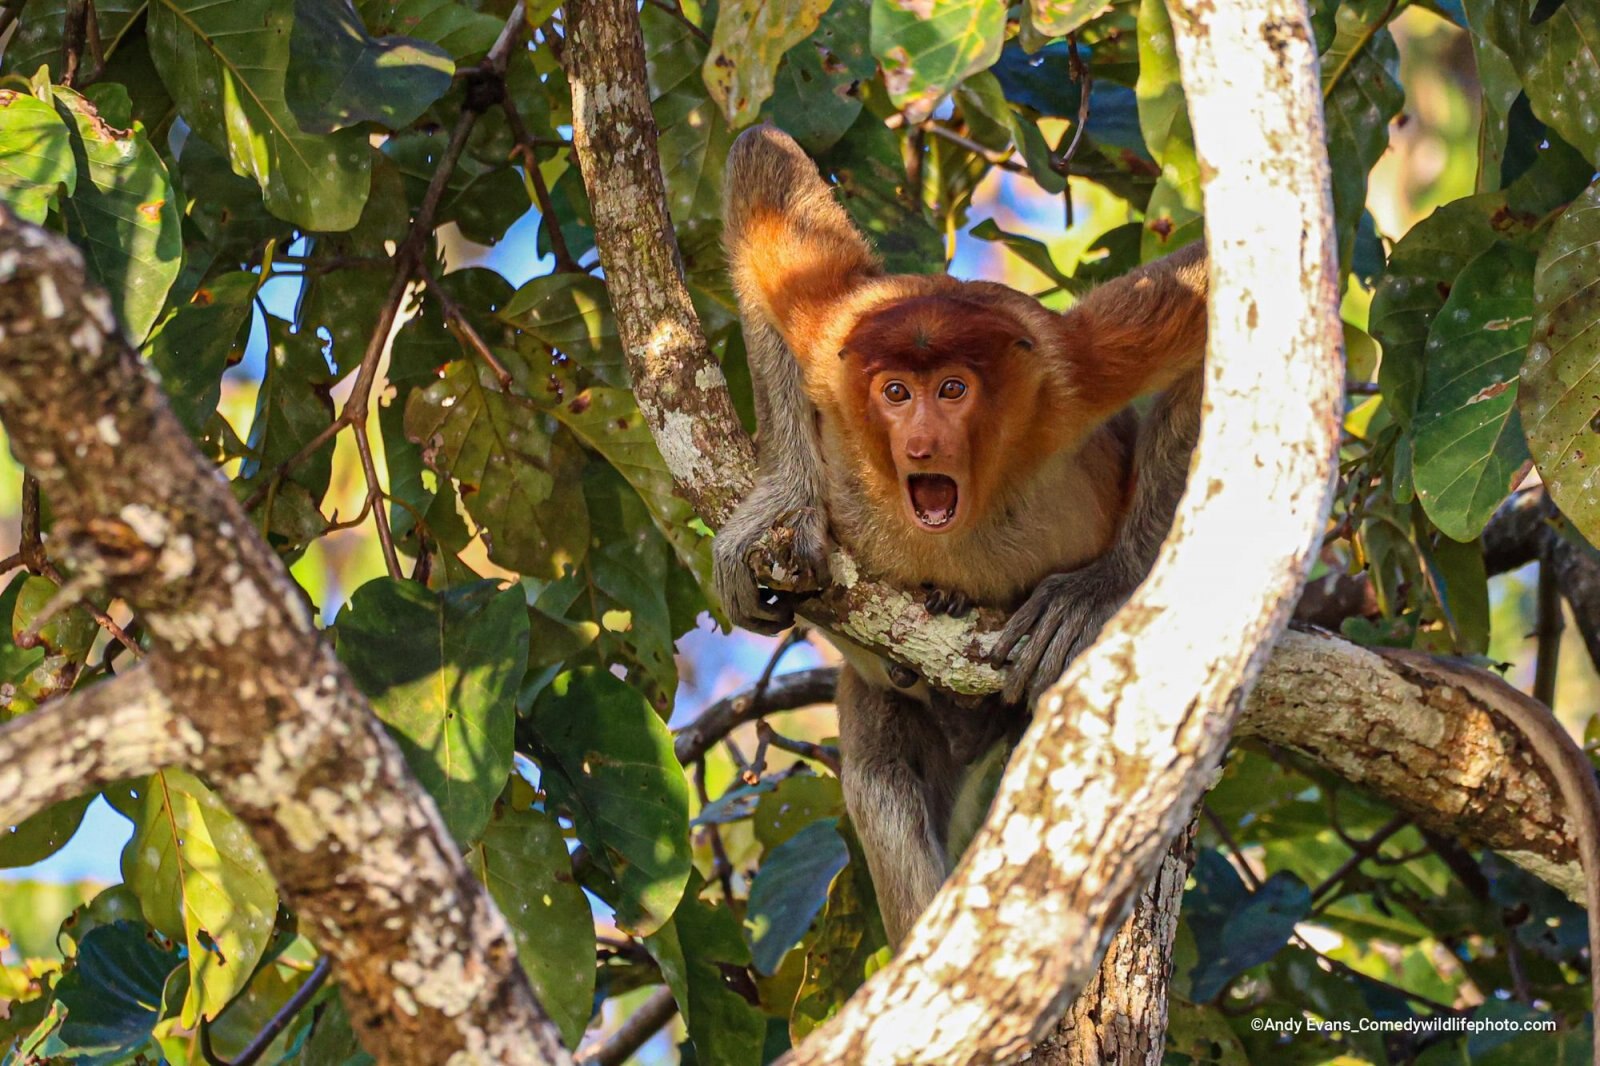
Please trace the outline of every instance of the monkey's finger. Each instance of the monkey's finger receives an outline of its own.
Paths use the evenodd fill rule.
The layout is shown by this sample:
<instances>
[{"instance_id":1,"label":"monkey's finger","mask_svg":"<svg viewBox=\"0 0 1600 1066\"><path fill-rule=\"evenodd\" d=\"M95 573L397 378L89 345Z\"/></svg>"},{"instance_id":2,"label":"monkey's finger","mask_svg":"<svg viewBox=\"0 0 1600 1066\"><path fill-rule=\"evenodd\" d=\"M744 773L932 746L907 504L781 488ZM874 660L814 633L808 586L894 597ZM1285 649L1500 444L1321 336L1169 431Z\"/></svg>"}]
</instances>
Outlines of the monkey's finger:
<instances>
[{"instance_id":1,"label":"monkey's finger","mask_svg":"<svg viewBox=\"0 0 1600 1066\"><path fill-rule=\"evenodd\" d=\"M1055 597L1044 604L1042 616L1032 630L1029 641L1013 666L1002 695L1008 703L1018 703L1029 690L1033 679L1045 657L1053 646L1062 627L1068 621L1072 604L1064 597Z\"/></svg>"},{"instance_id":2,"label":"monkey's finger","mask_svg":"<svg viewBox=\"0 0 1600 1066\"><path fill-rule=\"evenodd\" d=\"M990 657L991 663L996 666L1003 666L1015 650L1019 642L1025 637L1032 635L1036 627L1036 621L1044 609L1046 601L1036 594L1023 604L1007 622L1002 630Z\"/></svg>"}]
</instances>

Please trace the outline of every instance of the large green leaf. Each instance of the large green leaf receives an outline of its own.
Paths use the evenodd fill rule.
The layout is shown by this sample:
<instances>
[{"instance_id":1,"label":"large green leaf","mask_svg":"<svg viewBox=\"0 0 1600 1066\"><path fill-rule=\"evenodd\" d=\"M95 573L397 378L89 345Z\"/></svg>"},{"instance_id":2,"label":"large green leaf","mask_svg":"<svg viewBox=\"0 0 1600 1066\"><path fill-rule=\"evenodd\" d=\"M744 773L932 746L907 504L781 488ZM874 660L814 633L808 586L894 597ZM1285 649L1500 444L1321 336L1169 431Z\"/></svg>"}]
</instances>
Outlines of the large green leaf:
<instances>
[{"instance_id":1,"label":"large green leaf","mask_svg":"<svg viewBox=\"0 0 1600 1066\"><path fill-rule=\"evenodd\" d=\"M558 823L545 813L532 809L516 811L503 804L467 856L474 875L487 887L496 904L511 926L520 962L542 1006L557 1025L569 1047L577 1047L592 1012L596 972L593 922L587 898L572 877L572 861Z\"/></svg>"},{"instance_id":2,"label":"large green leaf","mask_svg":"<svg viewBox=\"0 0 1600 1066\"><path fill-rule=\"evenodd\" d=\"M684 1019L697 1061L720 1066L760 1066L766 1027L764 1017L730 986L723 971L749 965L751 956L732 910L700 901L698 894L703 883L697 873L672 919L644 941L647 948L655 959Z\"/></svg>"},{"instance_id":3,"label":"large green leaf","mask_svg":"<svg viewBox=\"0 0 1600 1066\"><path fill-rule=\"evenodd\" d=\"M492 46L503 25L503 20L453 0L357 0L357 7L369 32L381 36L401 34L440 45L458 63L481 56Z\"/></svg>"},{"instance_id":4,"label":"large green leaf","mask_svg":"<svg viewBox=\"0 0 1600 1066\"><path fill-rule=\"evenodd\" d=\"M1483 26L1490 40L1508 56L1521 80L1535 115L1586 156L1591 163L1600 162L1600 6L1589 0L1573 0L1552 4L1544 0L1499 0L1491 6Z\"/></svg>"},{"instance_id":5,"label":"large green leaf","mask_svg":"<svg viewBox=\"0 0 1600 1066\"><path fill-rule=\"evenodd\" d=\"M554 579L582 561L589 547L589 520L578 475L583 458L566 433L553 434L545 414L524 399L501 391L491 371L477 360L458 360L447 367L439 381L412 393L407 403L405 421L407 437L423 446L424 459L438 472L456 479L469 512L489 533L491 558L521 574Z\"/></svg>"},{"instance_id":6,"label":"large green leaf","mask_svg":"<svg viewBox=\"0 0 1600 1066\"><path fill-rule=\"evenodd\" d=\"M338 619L338 653L384 723L398 739L414 774L437 803L448 829L463 846L481 834L511 769L516 690L527 667L528 623L524 596L517 585L501 593L495 581L484 581L438 594L415 582L379 578L359 587Z\"/></svg>"},{"instance_id":7,"label":"large green leaf","mask_svg":"<svg viewBox=\"0 0 1600 1066\"><path fill-rule=\"evenodd\" d=\"M93 793L55 804L39 812L20 823L0 831L0 868L12 868L32 865L59 851L72 837L81 823L86 809L94 797Z\"/></svg>"},{"instance_id":8,"label":"large green leaf","mask_svg":"<svg viewBox=\"0 0 1600 1066\"><path fill-rule=\"evenodd\" d=\"M322 135L369 121L394 131L411 123L448 90L456 67L447 51L439 45L403 36L371 36L349 0L296 0L286 81L286 100L303 132Z\"/></svg>"},{"instance_id":9,"label":"large green leaf","mask_svg":"<svg viewBox=\"0 0 1600 1066\"><path fill-rule=\"evenodd\" d=\"M190 984L181 1012L183 1024L191 1029L201 1016L212 1020L246 984L272 937L277 906L277 889L254 839L211 790L186 771L173 769L155 773L125 812L134 819L134 833L122 853L122 876L138 897L147 920L161 932L187 945Z\"/></svg>"},{"instance_id":10,"label":"large green leaf","mask_svg":"<svg viewBox=\"0 0 1600 1066\"><path fill-rule=\"evenodd\" d=\"M333 378L322 352L323 342L311 332L292 332L289 323L267 315L268 357L247 442L254 455L241 466L241 478L250 479L260 473L271 474L282 462L294 457L330 424L334 416L330 392ZM319 502L331 482L333 443L331 439L286 475L288 479L310 491L314 503Z\"/></svg>"},{"instance_id":11,"label":"large green leaf","mask_svg":"<svg viewBox=\"0 0 1600 1066\"><path fill-rule=\"evenodd\" d=\"M73 1057L94 1054L99 1062L120 1062L137 1051L147 1048L162 1006L162 993L169 975L182 962L176 947L159 942L140 922L124 921L91 929L80 942L74 967L58 986L57 997L69 1014L59 1033L60 1042L78 1053Z\"/></svg>"},{"instance_id":12,"label":"large green leaf","mask_svg":"<svg viewBox=\"0 0 1600 1066\"><path fill-rule=\"evenodd\" d=\"M1469 28L1476 72L1482 87L1482 109L1478 137L1478 160L1476 188L1479 192L1493 191L1502 185L1502 169L1509 133L1509 114L1522 89L1521 81L1509 57L1487 35L1494 0L1463 0L1464 16Z\"/></svg>"},{"instance_id":13,"label":"large green leaf","mask_svg":"<svg viewBox=\"0 0 1600 1066\"><path fill-rule=\"evenodd\" d=\"M181 216L166 165L139 125L130 130L115 130L101 119L91 102L66 88L54 87L55 108L68 125L77 176L75 191L60 205L69 235L84 252L92 277L110 291L115 311L130 339L139 344L149 332L180 269L182 255Z\"/></svg>"},{"instance_id":14,"label":"large green leaf","mask_svg":"<svg viewBox=\"0 0 1600 1066\"><path fill-rule=\"evenodd\" d=\"M911 189L900 148L900 138L870 109L863 109L846 135L818 161L823 173L830 174L843 197L843 203L853 222L869 237L890 273L924 273L942 269L945 261L944 240L931 223L918 195ZM870 91L869 85L861 86L864 94Z\"/></svg>"},{"instance_id":15,"label":"large green leaf","mask_svg":"<svg viewBox=\"0 0 1600 1066\"><path fill-rule=\"evenodd\" d=\"M703 79L712 97L720 105L729 124L735 128L751 123L774 90L774 73L786 50L813 34L829 4L829 0L798 0L778 5L765 0L728 0L719 5L709 51L703 66Z\"/></svg>"},{"instance_id":16,"label":"large green leaf","mask_svg":"<svg viewBox=\"0 0 1600 1066\"><path fill-rule=\"evenodd\" d=\"M1280 870L1254 890L1249 889L1226 859L1212 849L1201 850L1195 869L1196 886L1185 894L1184 904L1201 960L1190 975L1192 999L1203 1002L1213 999L1230 980L1248 968L1271 959L1287 943L1297 923L1309 915L1311 902L1309 887L1295 875Z\"/></svg>"},{"instance_id":17,"label":"large green leaf","mask_svg":"<svg viewBox=\"0 0 1600 1066\"><path fill-rule=\"evenodd\" d=\"M1367 175L1387 147L1389 122L1399 113L1405 98L1398 82L1399 56L1393 37L1383 25L1396 9L1391 0L1356 0L1338 5L1335 21L1336 35L1321 59L1322 79L1335 218L1341 261L1348 266L1352 258L1354 237L1366 200Z\"/></svg>"},{"instance_id":18,"label":"large green leaf","mask_svg":"<svg viewBox=\"0 0 1600 1066\"><path fill-rule=\"evenodd\" d=\"M221 395L221 381L224 371L243 356L253 309L253 302L262 279L257 273L238 271L219 276L198 289L191 301L166 320L148 341L147 354L161 378L162 387L174 411L192 435L199 435L215 412Z\"/></svg>"},{"instance_id":19,"label":"large green leaf","mask_svg":"<svg viewBox=\"0 0 1600 1066\"><path fill-rule=\"evenodd\" d=\"M582 273L555 273L532 278L517 290L499 314L502 319L531 335L561 358L564 369L586 371L603 384L627 388L629 376L604 280Z\"/></svg>"},{"instance_id":20,"label":"large green leaf","mask_svg":"<svg viewBox=\"0 0 1600 1066\"><path fill-rule=\"evenodd\" d=\"M892 100L914 124L927 118L944 97L969 75L993 65L1005 40L1006 7L990 0L873 0L871 15L871 45L874 56L880 61Z\"/></svg>"},{"instance_id":21,"label":"large green leaf","mask_svg":"<svg viewBox=\"0 0 1600 1066\"><path fill-rule=\"evenodd\" d=\"M814 34L788 51L778 69L775 87L766 107L771 121L794 137L807 151L815 155L833 146L855 121L863 106L856 84L872 78L877 68L869 49L870 23L870 0L833 0Z\"/></svg>"},{"instance_id":22,"label":"large green leaf","mask_svg":"<svg viewBox=\"0 0 1600 1066\"><path fill-rule=\"evenodd\" d=\"M725 117L710 97L701 74L708 46L691 32L690 27L648 3L640 12L647 48L647 68L653 111L659 131L658 148L666 181L670 214L679 225L701 217L720 217L723 165L733 137Z\"/></svg>"},{"instance_id":23,"label":"large green leaf","mask_svg":"<svg viewBox=\"0 0 1600 1066\"><path fill-rule=\"evenodd\" d=\"M1600 185L1598 181L1556 221L1540 252L1533 282L1534 309L1537 316L1522 376L1520 408L1533 455L1547 488L1560 508L1590 542L1600 541L1600 493L1595 486L1600 465L1600 284Z\"/></svg>"},{"instance_id":24,"label":"large green leaf","mask_svg":"<svg viewBox=\"0 0 1600 1066\"><path fill-rule=\"evenodd\" d=\"M763 974L775 973L785 954L801 940L826 902L832 881L848 865L849 853L831 818L814 821L764 857L751 887L745 921L755 967Z\"/></svg>"},{"instance_id":25,"label":"large green leaf","mask_svg":"<svg viewBox=\"0 0 1600 1066\"><path fill-rule=\"evenodd\" d=\"M75 188L77 173L68 129L51 105L30 95L12 90L2 90L0 94L0 201L19 217L36 224L42 224L57 193L63 190L70 195Z\"/></svg>"},{"instance_id":26,"label":"large green leaf","mask_svg":"<svg viewBox=\"0 0 1600 1066\"><path fill-rule=\"evenodd\" d=\"M1139 73L1136 89L1139 121L1145 143L1162 173L1147 205L1140 254L1144 260L1154 259L1201 236L1200 170L1179 73L1173 31L1164 0L1141 0L1138 11Z\"/></svg>"},{"instance_id":27,"label":"large green leaf","mask_svg":"<svg viewBox=\"0 0 1600 1066\"><path fill-rule=\"evenodd\" d=\"M151 52L162 78L194 132L226 151L235 172L254 179L263 191L267 205L274 214L307 229L329 231L347 230L357 223L369 191L370 161L365 132L354 128L326 136L302 132L284 97L293 15L292 0L151 0L148 24Z\"/></svg>"},{"instance_id":28,"label":"large green leaf","mask_svg":"<svg viewBox=\"0 0 1600 1066\"><path fill-rule=\"evenodd\" d=\"M1437 528L1456 541L1475 540L1497 507L1521 479L1530 460L1516 406L1518 375L1533 327L1533 254L1499 242L1461 271L1431 326L1425 348L1424 378L1413 422L1415 483L1420 501Z\"/></svg>"},{"instance_id":29,"label":"large green leaf","mask_svg":"<svg viewBox=\"0 0 1600 1066\"><path fill-rule=\"evenodd\" d=\"M19 574L18 588L10 621L10 642L12 646L25 631L33 631L43 655L27 673L15 679L10 708L16 711L65 693L73 688L100 631L91 615L79 605L56 611L45 621L47 609L52 608L61 590L55 582L42 575Z\"/></svg>"},{"instance_id":30,"label":"large green leaf","mask_svg":"<svg viewBox=\"0 0 1600 1066\"><path fill-rule=\"evenodd\" d=\"M562 674L543 692L533 707L531 726L540 752L541 782L553 802L569 811L578 835L596 864L617 886L617 923L639 936L653 933L670 919L684 895L691 869L688 833L688 785L666 726L637 691L603 670L587 668Z\"/></svg>"},{"instance_id":31,"label":"large green leaf","mask_svg":"<svg viewBox=\"0 0 1600 1066\"><path fill-rule=\"evenodd\" d=\"M869 971L888 955L887 942L863 852L853 830L842 824L839 830L850 852L850 864L833 880L818 928L806 951L803 976L790 1017L790 1034L796 1044L833 1016L863 983Z\"/></svg>"}]
</instances>

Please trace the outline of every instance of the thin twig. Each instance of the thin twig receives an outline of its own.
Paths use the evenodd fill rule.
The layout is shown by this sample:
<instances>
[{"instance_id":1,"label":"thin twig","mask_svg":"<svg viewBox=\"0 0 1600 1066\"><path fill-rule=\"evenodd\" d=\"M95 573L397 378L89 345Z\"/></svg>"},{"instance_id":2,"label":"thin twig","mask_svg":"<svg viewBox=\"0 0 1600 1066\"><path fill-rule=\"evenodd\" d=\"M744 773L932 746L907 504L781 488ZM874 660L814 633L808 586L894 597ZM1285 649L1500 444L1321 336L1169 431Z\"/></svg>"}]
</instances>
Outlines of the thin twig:
<instances>
[{"instance_id":1,"label":"thin twig","mask_svg":"<svg viewBox=\"0 0 1600 1066\"><path fill-rule=\"evenodd\" d=\"M24 472L21 500L21 524L19 554L30 572L41 573L45 559L42 543L40 483L34 475Z\"/></svg>"},{"instance_id":2,"label":"thin twig","mask_svg":"<svg viewBox=\"0 0 1600 1066\"><path fill-rule=\"evenodd\" d=\"M710 37L703 29L691 21L683 10L680 3L675 0L648 0L649 3L673 16L689 29L691 33L704 42L709 43Z\"/></svg>"},{"instance_id":3,"label":"thin twig","mask_svg":"<svg viewBox=\"0 0 1600 1066\"><path fill-rule=\"evenodd\" d=\"M64 61L61 84L68 87L75 87L82 54L86 41L87 23L89 13L88 0L68 0L65 11L62 34Z\"/></svg>"},{"instance_id":4,"label":"thin twig","mask_svg":"<svg viewBox=\"0 0 1600 1066\"><path fill-rule=\"evenodd\" d=\"M104 611L86 599L79 599L77 605L87 612L102 629L122 645L137 659L144 658L144 651L130 635ZM40 573L61 588L67 588L67 581L64 575L48 560L42 560Z\"/></svg>"},{"instance_id":5,"label":"thin twig","mask_svg":"<svg viewBox=\"0 0 1600 1066\"><path fill-rule=\"evenodd\" d=\"M199 1027L200 1050L205 1061L212 1066L251 1066L261 1058L273 1041L320 990L331 973L331 962L329 956L320 957L304 981L235 1058L230 1060L218 1056L212 1048L209 1023L202 1021Z\"/></svg>"},{"instance_id":6,"label":"thin twig","mask_svg":"<svg viewBox=\"0 0 1600 1066\"><path fill-rule=\"evenodd\" d=\"M1065 225L1070 229L1074 223L1074 213L1070 180L1072 163L1086 130L1090 115L1090 101L1093 82L1092 75L1078 51L1076 34L1069 34L1067 39L1071 66L1080 89L1080 99L1076 124L1071 141L1064 150L1051 160L1051 165L1064 179Z\"/></svg>"},{"instance_id":7,"label":"thin twig","mask_svg":"<svg viewBox=\"0 0 1600 1066\"><path fill-rule=\"evenodd\" d=\"M1562 611L1560 591L1555 566L1546 558L1539 562L1537 585L1537 646L1533 696L1554 712L1561 640L1565 624Z\"/></svg>"},{"instance_id":8,"label":"thin twig","mask_svg":"<svg viewBox=\"0 0 1600 1066\"><path fill-rule=\"evenodd\" d=\"M924 131L965 149L979 156L988 162L1010 172L1022 174L1028 173L1028 168L1013 158L1010 152L992 150L971 138L931 121L921 127Z\"/></svg>"},{"instance_id":9,"label":"thin twig","mask_svg":"<svg viewBox=\"0 0 1600 1066\"><path fill-rule=\"evenodd\" d=\"M1221 819L1207 805L1202 805L1202 813L1207 821L1216 832L1234 858L1241 875L1253 892L1261 890L1262 883L1243 855L1243 851Z\"/></svg>"},{"instance_id":10,"label":"thin twig","mask_svg":"<svg viewBox=\"0 0 1600 1066\"><path fill-rule=\"evenodd\" d=\"M423 263L420 271L429 292L439 304L447 325L459 342L476 354L486 365L494 375L502 392L510 392L514 383L511 375L475 328L461 307L438 282L432 271Z\"/></svg>"},{"instance_id":11,"label":"thin twig","mask_svg":"<svg viewBox=\"0 0 1600 1066\"><path fill-rule=\"evenodd\" d=\"M677 1006L669 988L663 987L657 990L609 1036L580 1050L574 1060L585 1066L621 1066L673 1018L677 1011Z\"/></svg>"},{"instance_id":12,"label":"thin twig","mask_svg":"<svg viewBox=\"0 0 1600 1066\"><path fill-rule=\"evenodd\" d=\"M1334 871L1311 891L1311 900L1316 901L1334 890L1365 861L1376 856L1384 843L1401 830L1411 824L1410 817L1398 813L1377 830L1367 839L1359 843L1348 858Z\"/></svg>"},{"instance_id":13,"label":"thin twig","mask_svg":"<svg viewBox=\"0 0 1600 1066\"><path fill-rule=\"evenodd\" d=\"M674 743L676 754L681 764L689 764L704 756L707 751L739 726L767 715L832 701L837 677L836 668L820 667L773 677L763 697L758 699L754 686L725 698L707 708L677 733Z\"/></svg>"},{"instance_id":14,"label":"thin twig","mask_svg":"<svg viewBox=\"0 0 1600 1066\"><path fill-rule=\"evenodd\" d=\"M734 897L732 882L733 866L728 856L718 826L708 822L703 828L709 841L714 857L713 875L721 884L725 900L732 901ZM706 780L706 761L702 759L695 764L695 783L702 810L711 803Z\"/></svg>"},{"instance_id":15,"label":"thin twig","mask_svg":"<svg viewBox=\"0 0 1600 1066\"><path fill-rule=\"evenodd\" d=\"M584 272L582 268L571 254L553 207L553 202L541 172L536 151L537 143L526 126L510 94L506 94L501 103L510 130L517 143L513 151L522 157L524 170L545 226L550 243L556 271L565 273Z\"/></svg>"},{"instance_id":16,"label":"thin twig","mask_svg":"<svg viewBox=\"0 0 1600 1066\"><path fill-rule=\"evenodd\" d=\"M830 746L786 737L778 733L763 719L756 723L757 736L762 743L818 763L824 766L837 777L840 773L840 757L838 749Z\"/></svg>"}]
</instances>

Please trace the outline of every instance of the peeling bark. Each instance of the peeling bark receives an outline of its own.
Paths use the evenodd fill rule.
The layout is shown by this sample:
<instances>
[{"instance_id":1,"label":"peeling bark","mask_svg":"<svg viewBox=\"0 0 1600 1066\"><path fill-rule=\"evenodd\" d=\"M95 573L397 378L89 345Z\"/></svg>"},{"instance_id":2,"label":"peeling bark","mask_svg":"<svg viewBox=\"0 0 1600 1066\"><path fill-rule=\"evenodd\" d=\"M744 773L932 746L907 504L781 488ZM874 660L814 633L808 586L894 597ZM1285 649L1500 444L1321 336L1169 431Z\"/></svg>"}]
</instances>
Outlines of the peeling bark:
<instances>
[{"instance_id":1,"label":"peeling bark","mask_svg":"<svg viewBox=\"0 0 1600 1066\"><path fill-rule=\"evenodd\" d=\"M113 320L107 294L85 282L83 259L65 239L0 212L0 412L16 455L40 481L56 515L54 534L78 578L90 578L137 609L151 637L151 655L142 668L179 718L185 765L204 774L252 832L303 930L332 956L356 1029L365 1045L385 1063L553 1063L568 1059L516 961L507 927L460 858L431 801L411 777L401 755L314 625L299 591L215 472L198 453ZM0 746L18 746L72 713L45 710L0 730Z\"/></svg>"}]
</instances>

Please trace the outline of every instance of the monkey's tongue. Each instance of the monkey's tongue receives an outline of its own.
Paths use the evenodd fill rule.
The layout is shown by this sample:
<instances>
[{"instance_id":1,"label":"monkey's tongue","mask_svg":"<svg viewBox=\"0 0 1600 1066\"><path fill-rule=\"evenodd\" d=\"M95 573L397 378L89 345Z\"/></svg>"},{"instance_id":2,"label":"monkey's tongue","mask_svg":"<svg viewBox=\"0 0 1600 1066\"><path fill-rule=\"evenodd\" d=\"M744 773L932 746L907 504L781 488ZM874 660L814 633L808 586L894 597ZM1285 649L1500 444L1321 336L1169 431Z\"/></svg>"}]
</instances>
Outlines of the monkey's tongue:
<instances>
[{"instance_id":1,"label":"monkey's tongue","mask_svg":"<svg viewBox=\"0 0 1600 1066\"><path fill-rule=\"evenodd\" d=\"M908 489L913 507L919 519L930 527L944 526L953 518L957 503L957 486L953 479L943 475L929 474L916 474L908 477Z\"/></svg>"}]
</instances>

